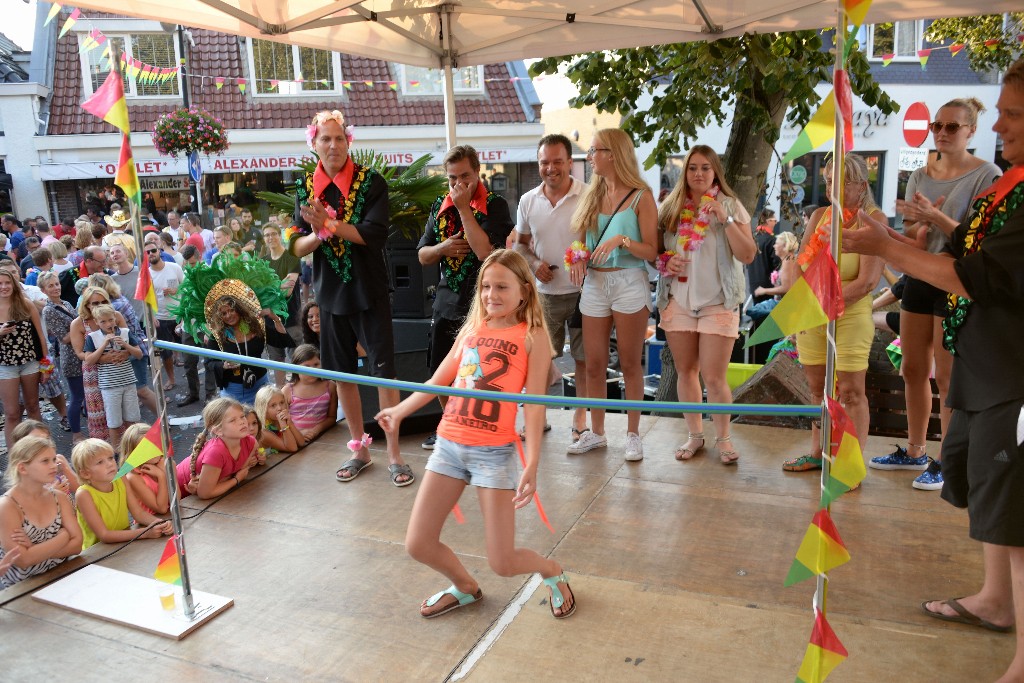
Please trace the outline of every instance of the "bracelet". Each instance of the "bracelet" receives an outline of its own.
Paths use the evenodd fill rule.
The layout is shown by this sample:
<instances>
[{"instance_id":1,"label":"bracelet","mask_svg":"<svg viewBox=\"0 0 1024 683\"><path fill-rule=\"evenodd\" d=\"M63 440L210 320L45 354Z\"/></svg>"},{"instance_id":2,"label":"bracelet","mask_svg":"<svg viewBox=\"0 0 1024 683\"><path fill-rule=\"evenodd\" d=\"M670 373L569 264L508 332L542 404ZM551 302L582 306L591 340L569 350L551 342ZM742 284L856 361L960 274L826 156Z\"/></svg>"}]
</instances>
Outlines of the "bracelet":
<instances>
[{"instance_id":1,"label":"bracelet","mask_svg":"<svg viewBox=\"0 0 1024 683\"><path fill-rule=\"evenodd\" d=\"M565 252L564 261L565 270L570 270L572 264L581 262L586 263L590 257L590 253L585 244L578 240L571 243Z\"/></svg>"},{"instance_id":2,"label":"bracelet","mask_svg":"<svg viewBox=\"0 0 1024 683\"><path fill-rule=\"evenodd\" d=\"M631 244L631 239L627 236L626 235L622 235L622 241L621 246L626 249L628 250L630 248Z\"/></svg>"},{"instance_id":3,"label":"bracelet","mask_svg":"<svg viewBox=\"0 0 1024 683\"><path fill-rule=\"evenodd\" d=\"M656 261L656 268L661 275L668 275L668 263L676 254L676 252L670 250L659 255Z\"/></svg>"}]
</instances>

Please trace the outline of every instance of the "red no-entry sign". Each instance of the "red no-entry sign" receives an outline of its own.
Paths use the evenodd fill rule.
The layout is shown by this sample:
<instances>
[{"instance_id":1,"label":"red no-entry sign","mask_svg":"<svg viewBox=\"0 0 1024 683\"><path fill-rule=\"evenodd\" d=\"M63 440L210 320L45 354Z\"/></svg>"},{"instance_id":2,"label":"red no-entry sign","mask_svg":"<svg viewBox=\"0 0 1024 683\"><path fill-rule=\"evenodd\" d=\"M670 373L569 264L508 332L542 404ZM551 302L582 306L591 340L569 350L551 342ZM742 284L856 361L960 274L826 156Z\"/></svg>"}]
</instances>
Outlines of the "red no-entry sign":
<instances>
[{"instance_id":1,"label":"red no-entry sign","mask_svg":"<svg viewBox=\"0 0 1024 683\"><path fill-rule=\"evenodd\" d=\"M928 125L930 122L930 114L926 105L922 102L915 102L909 106L904 117L903 128L903 134L908 145L915 147L919 147L927 140L928 134Z\"/></svg>"}]
</instances>

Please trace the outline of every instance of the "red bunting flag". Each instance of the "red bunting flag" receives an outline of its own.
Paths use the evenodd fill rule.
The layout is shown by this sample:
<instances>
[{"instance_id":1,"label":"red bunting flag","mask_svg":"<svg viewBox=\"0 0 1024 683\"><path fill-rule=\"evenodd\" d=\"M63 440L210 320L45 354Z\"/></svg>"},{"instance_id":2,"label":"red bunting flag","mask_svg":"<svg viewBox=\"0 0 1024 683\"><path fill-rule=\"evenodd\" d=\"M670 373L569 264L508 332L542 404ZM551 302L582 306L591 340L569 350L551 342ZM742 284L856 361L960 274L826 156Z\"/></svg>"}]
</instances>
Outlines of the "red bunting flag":
<instances>
[{"instance_id":1,"label":"red bunting flag","mask_svg":"<svg viewBox=\"0 0 1024 683\"><path fill-rule=\"evenodd\" d=\"M831 423L830 454L832 457L832 463L829 472L829 480L822 491L821 506L829 505L840 496L858 487L866 476L866 470L857 434L852 422L842 405L826 395L826 407Z\"/></svg>"},{"instance_id":2,"label":"red bunting flag","mask_svg":"<svg viewBox=\"0 0 1024 683\"><path fill-rule=\"evenodd\" d=\"M352 85L351 81L342 81L342 85L344 89L348 90L352 90Z\"/></svg>"},{"instance_id":3,"label":"red bunting flag","mask_svg":"<svg viewBox=\"0 0 1024 683\"><path fill-rule=\"evenodd\" d=\"M237 86L240 92L244 94L246 90L246 79L242 78L238 78L236 81Z\"/></svg>"},{"instance_id":4,"label":"red bunting flag","mask_svg":"<svg viewBox=\"0 0 1024 683\"><path fill-rule=\"evenodd\" d=\"M797 683L823 683L833 669L848 657L848 652L839 640L821 611L815 609L815 622L807 649L796 679Z\"/></svg>"},{"instance_id":5,"label":"red bunting flag","mask_svg":"<svg viewBox=\"0 0 1024 683\"><path fill-rule=\"evenodd\" d=\"M396 81L388 81L387 84L389 88L393 91L397 91L398 89L398 85Z\"/></svg>"},{"instance_id":6,"label":"red bunting flag","mask_svg":"<svg viewBox=\"0 0 1024 683\"><path fill-rule=\"evenodd\" d=\"M921 64L922 70L925 70L927 62L931 53L931 49L923 49L917 51L917 55L919 59Z\"/></svg>"},{"instance_id":7,"label":"red bunting flag","mask_svg":"<svg viewBox=\"0 0 1024 683\"><path fill-rule=\"evenodd\" d=\"M961 43L951 44L950 48L950 54L955 57L960 52L965 48L965 44Z\"/></svg>"},{"instance_id":8,"label":"red bunting flag","mask_svg":"<svg viewBox=\"0 0 1024 683\"><path fill-rule=\"evenodd\" d=\"M882 59L883 67L888 66L892 61L895 55L894 53L888 53L890 54L885 54L881 56Z\"/></svg>"},{"instance_id":9,"label":"red bunting flag","mask_svg":"<svg viewBox=\"0 0 1024 683\"><path fill-rule=\"evenodd\" d=\"M130 471L163 454L163 450L161 446L161 420L159 417L154 424L149 428L140 442L127 457L120 467L115 479L119 478ZM138 291L143 277L149 278L149 270L148 266L140 270L139 284L137 284L136 298L141 298ZM152 292L152 282L149 287Z\"/></svg>"},{"instance_id":10,"label":"red bunting flag","mask_svg":"<svg viewBox=\"0 0 1024 683\"><path fill-rule=\"evenodd\" d=\"M849 561L850 556L831 518L827 509L822 508L815 513L802 541L784 583L787 587L801 581L825 573Z\"/></svg>"},{"instance_id":11,"label":"red bunting flag","mask_svg":"<svg viewBox=\"0 0 1024 683\"><path fill-rule=\"evenodd\" d=\"M225 80L223 77L216 77L215 80L215 85L217 90L219 90L223 87Z\"/></svg>"},{"instance_id":12,"label":"red bunting flag","mask_svg":"<svg viewBox=\"0 0 1024 683\"><path fill-rule=\"evenodd\" d=\"M154 578L167 583L178 585L182 583L179 557L176 544L177 536L173 535L168 539L157 567L154 573Z\"/></svg>"},{"instance_id":13,"label":"red bunting flag","mask_svg":"<svg viewBox=\"0 0 1024 683\"><path fill-rule=\"evenodd\" d=\"M120 74L110 71L103 83L82 106L85 110L111 124L126 134L130 133L127 104L125 99L122 80Z\"/></svg>"},{"instance_id":14,"label":"red bunting flag","mask_svg":"<svg viewBox=\"0 0 1024 683\"><path fill-rule=\"evenodd\" d=\"M844 123L844 151L850 151L854 149L854 135L852 118L853 114L852 91L850 82L846 70L835 70L834 87L836 95L836 104Z\"/></svg>"}]
</instances>

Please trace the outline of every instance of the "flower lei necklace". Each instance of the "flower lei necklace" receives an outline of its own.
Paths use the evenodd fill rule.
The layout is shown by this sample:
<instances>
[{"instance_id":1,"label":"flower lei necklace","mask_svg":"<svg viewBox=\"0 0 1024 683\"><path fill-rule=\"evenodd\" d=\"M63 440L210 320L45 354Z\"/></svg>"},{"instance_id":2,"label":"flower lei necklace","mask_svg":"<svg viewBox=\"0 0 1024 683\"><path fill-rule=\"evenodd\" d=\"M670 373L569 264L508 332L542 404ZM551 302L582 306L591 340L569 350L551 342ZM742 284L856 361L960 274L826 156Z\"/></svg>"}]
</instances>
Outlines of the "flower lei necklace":
<instances>
[{"instance_id":1,"label":"flower lei necklace","mask_svg":"<svg viewBox=\"0 0 1024 683\"><path fill-rule=\"evenodd\" d=\"M324 203L330 219L337 219L344 223L355 224L362 219L366 198L371 185L367 180L374 171L358 164L354 164L353 176L349 192L340 210L336 210ZM320 230L317 235L322 241L319 248L343 283L351 281L351 242L341 239L325 230ZM307 202L313 191L313 174L309 173L305 178L297 178L295 182L297 197L300 203ZM285 232L285 240L286 244L297 237L310 234L313 230L305 230L292 225Z\"/></svg>"},{"instance_id":2,"label":"flower lei necklace","mask_svg":"<svg viewBox=\"0 0 1024 683\"><path fill-rule=\"evenodd\" d=\"M832 206L826 208L826 209L813 234L809 239L798 259L798 264L802 267L809 265L820 250L830 242L832 215ZM857 209L842 208L843 228L853 223L857 215Z\"/></svg>"},{"instance_id":3,"label":"flower lei necklace","mask_svg":"<svg viewBox=\"0 0 1024 683\"><path fill-rule=\"evenodd\" d=\"M480 261L471 249L465 256L444 256L440 263L442 274L451 292L458 292L461 285L480 265ZM437 198L431 210L431 214L436 216L434 231L437 245L452 237L455 233L463 231L461 222L458 218L458 210L453 206L443 211L439 210L448 194ZM487 216L473 207L473 214L478 224L482 226ZM486 199L488 205L496 194L489 192ZM453 212L456 219L452 219Z\"/></svg>"},{"instance_id":4,"label":"flower lei necklace","mask_svg":"<svg viewBox=\"0 0 1024 683\"><path fill-rule=\"evenodd\" d=\"M1016 186L1004 193L1000 192L998 180L993 191L976 199L973 208L973 213L964 240L964 257L977 252L985 238L998 233L1012 214L1024 203L1024 180L1016 177L1006 178L1012 171L1003 176L1007 184L1014 182ZM942 322L943 332L943 346L953 355L957 355L956 343L959 330L965 323L972 304L970 300L951 293L947 295L947 313Z\"/></svg>"},{"instance_id":5,"label":"flower lei necklace","mask_svg":"<svg viewBox=\"0 0 1024 683\"><path fill-rule=\"evenodd\" d=\"M720 191L717 185L711 187L701 198L695 215L693 200L688 197L681 212L677 233L677 252L695 252L700 249L709 226L711 211L711 202L715 200Z\"/></svg>"}]
</instances>

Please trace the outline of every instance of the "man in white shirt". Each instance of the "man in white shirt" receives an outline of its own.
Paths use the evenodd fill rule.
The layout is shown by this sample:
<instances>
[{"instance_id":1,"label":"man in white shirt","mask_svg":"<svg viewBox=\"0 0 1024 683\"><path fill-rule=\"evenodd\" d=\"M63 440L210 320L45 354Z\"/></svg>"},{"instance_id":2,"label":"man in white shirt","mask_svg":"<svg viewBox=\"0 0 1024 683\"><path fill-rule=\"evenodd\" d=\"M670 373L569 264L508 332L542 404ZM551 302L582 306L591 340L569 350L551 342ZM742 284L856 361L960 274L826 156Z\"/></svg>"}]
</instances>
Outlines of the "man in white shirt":
<instances>
[{"instance_id":1,"label":"man in white shirt","mask_svg":"<svg viewBox=\"0 0 1024 683\"><path fill-rule=\"evenodd\" d=\"M149 265L153 286L157 301L157 338L162 341L177 342L175 331L176 321L167 309L168 299L177 294L178 289L184 278L182 269L175 263L162 261L159 246L154 244L146 244L145 255ZM173 353L167 350L160 350L164 368L164 391L174 390Z\"/></svg>"},{"instance_id":2,"label":"man in white shirt","mask_svg":"<svg viewBox=\"0 0 1024 683\"><path fill-rule=\"evenodd\" d=\"M557 358L562 356L567 327L570 340L570 352L575 361L576 394L586 396L586 365L583 353L582 324L578 309L580 289L571 282L564 266L564 254L573 241L583 239L571 229L571 221L583 189L583 183L572 177L572 144L564 135L553 134L541 138L538 148L538 161L542 184L524 194L519 203L515 249L526 257L536 279L553 348ZM574 415L573 442L586 430L586 410L578 409ZM558 372L552 363L551 384L558 380Z\"/></svg>"},{"instance_id":3,"label":"man in white shirt","mask_svg":"<svg viewBox=\"0 0 1024 683\"><path fill-rule=\"evenodd\" d=\"M172 210L167 212L167 218L168 226L163 228L163 232L167 232L173 237L175 247L180 247L181 244L186 236L180 226L180 216L176 211Z\"/></svg>"}]
</instances>

